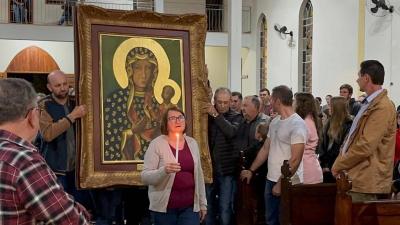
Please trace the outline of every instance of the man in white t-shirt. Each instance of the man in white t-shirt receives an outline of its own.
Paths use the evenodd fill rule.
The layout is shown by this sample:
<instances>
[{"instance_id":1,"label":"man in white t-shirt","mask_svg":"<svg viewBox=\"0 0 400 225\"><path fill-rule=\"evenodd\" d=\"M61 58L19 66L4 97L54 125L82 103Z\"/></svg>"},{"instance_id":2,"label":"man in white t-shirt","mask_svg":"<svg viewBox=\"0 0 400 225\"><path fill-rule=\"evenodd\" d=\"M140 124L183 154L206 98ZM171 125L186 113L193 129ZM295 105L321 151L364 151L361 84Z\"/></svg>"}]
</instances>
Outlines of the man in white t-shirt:
<instances>
[{"instance_id":1,"label":"man in white t-shirt","mask_svg":"<svg viewBox=\"0 0 400 225\"><path fill-rule=\"evenodd\" d=\"M268 159L268 171L265 189L266 215L266 223L269 225L279 225L280 188L281 168L284 160L289 160L289 164L293 175L292 182L297 183L303 182L303 173L302 158L305 145L307 138L307 129L304 121L299 115L295 113L292 107L293 97L293 92L286 86L282 85L276 87L272 90L271 103L273 110L279 114L271 123L269 129L268 137L249 170L243 170L241 173L242 180L250 181L254 171Z\"/></svg>"}]
</instances>

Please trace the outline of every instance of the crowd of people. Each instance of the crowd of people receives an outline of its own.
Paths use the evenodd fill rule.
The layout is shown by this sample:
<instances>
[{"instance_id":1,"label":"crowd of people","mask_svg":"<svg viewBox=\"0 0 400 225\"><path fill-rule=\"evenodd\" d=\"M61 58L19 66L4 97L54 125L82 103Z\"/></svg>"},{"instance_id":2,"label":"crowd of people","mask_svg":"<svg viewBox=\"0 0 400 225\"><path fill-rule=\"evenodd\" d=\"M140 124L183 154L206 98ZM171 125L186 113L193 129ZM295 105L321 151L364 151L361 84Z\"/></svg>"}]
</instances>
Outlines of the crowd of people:
<instances>
[{"instance_id":1,"label":"crowd of people","mask_svg":"<svg viewBox=\"0 0 400 225\"><path fill-rule=\"evenodd\" d=\"M194 225L202 223L206 225L234 225L238 214L237 199L240 195L241 185L252 185L258 208L265 211L262 221L269 225L279 225L281 183L281 167L284 160L288 160L293 184L334 183L340 171L347 171L353 184L350 194L354 201L374 200L382 198L392 191L392 182L400 191L399 169L400 155L400 111L389 98L386 90L382 88L385 74L383 65L374 59L361 62L357 80L360 91L366 94L359 99L353 99L353 86L344 83L338 89L338 96L326 95L326 105L321 106L321 98L308 93L294 93L285 85L274 87L271 92L267 89L261 89L258 95L243 96L224 87L218 88L213 95L213 101L203 106L202 112L208 114L208 140L213 172L213 183L205 185L198 144L195 139L186 135L186 117L184 111L175 106L166 109L160 121L160 135L151 141L144 155L144 169L141 173L142 182L148 186L148 197L151 222L157 225ZM69 88L65 74L61 71L54 71L48 75L47 86L51 94L39 99L31 84L23 80L10 78L0 80L0 221L6 224L14 224L43 222L57 224L90 224L93 208L102 211L97 203L105 201L106 208L99 214L115 214L112 201L121 198L119 193L105 190L96 192L77 190L75 182L76 157L75 122L86 115L86 105L74 105L69 96ZM97 224L104 224L99 219Z\"/></svg>"}]
</instances>

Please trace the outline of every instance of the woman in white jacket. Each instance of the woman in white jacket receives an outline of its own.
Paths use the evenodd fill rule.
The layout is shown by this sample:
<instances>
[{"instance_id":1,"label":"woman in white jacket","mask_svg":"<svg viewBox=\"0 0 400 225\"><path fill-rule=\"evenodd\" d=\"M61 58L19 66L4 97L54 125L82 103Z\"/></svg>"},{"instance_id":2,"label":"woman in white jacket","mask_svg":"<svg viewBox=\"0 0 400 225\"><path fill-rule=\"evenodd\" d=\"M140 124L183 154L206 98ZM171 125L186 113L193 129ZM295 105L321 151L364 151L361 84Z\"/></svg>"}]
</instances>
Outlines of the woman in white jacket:
<instances>
[{"instance_id":1,"label":"woman in white jacket","mask_svg":"<svg viewBox=\"0 0 400 225\"><path fill-rule=\"evenodd\" d=\"M142 182L149 186L148 194L150 203L149 210L150 208L155 225L198 225L205 217L207 210L204 179L202 170L198 145L194 139L185 135L186 125L184 112L176 107L171 107L164 113L161 123L161 131L162 135L154 139L150 144L145 154L144 161L144 169L141 174Z\"/></svg>"}]
</instances>

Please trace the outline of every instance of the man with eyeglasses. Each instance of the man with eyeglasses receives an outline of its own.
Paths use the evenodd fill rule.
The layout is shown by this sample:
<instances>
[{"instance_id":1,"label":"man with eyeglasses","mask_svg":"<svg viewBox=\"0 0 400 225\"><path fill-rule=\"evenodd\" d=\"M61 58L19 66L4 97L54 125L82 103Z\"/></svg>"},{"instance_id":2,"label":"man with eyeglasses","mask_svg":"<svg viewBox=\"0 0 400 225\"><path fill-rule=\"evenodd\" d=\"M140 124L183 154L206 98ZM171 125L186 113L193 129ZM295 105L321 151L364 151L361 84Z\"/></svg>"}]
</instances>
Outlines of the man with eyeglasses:
<instances>
[{"instance_id":1,"label":"man with eyeglasses","mask_svg":"<svg viewBox=\"0 0 400 225\"><path fill-rule=\"evenodd\" d=\"M50 90L51 94L42 99L39 103L39 107L43 110L40 116L40 130L44 140L43 148L41 151L47 163L57 176L59 181L67 192L71 194L79 201L83 203L87 197L82 197L82 192L78 193L75 186L75 160L76 156L75 133L74 127L75 121L86 115L86 109L85 105L75 106L69 98L69 88L66 75L61 71L57 70L50 73L47 78L47 88Z\"/></svg>"},{"instance_id":2,"label":"man with eyeglasses","mask_svg":"<svg viewBox=\"0 0 400 225\"><path fill-rule=\"evenodd\" d=\"M214 106L210 103L206 104L204 109L209 115L209 130L208 130L210 154L212 159L214 183L206 186L208 208L208 212L206 220L206 224L209 225L218 224L215 220L217 214L219 215L219 225L228 225L233 224L234 200L237 182L236 180L238 160L239 160L239 153L234 146L234 139L236 135L236 131L243 117L238 113L230 109L231 91L227 88L220 87L215 91L214 100Z\"/></svg>"},{"instance_id":3,"label":"man with eyeglasses","mask_svg":"<svg viewBox=\"0 0 400 225\"><path fill-rule=\"evenodd\" d=\"M39 128L39 109L37 105L36 94L31 84L24 80L14 78L0 79L0 224L14 225L19 224L89 224L89 215L84 208L70 197L57 182L57 177L51 170L32 143L38 132Z\"/></svg>"}]
</instances>

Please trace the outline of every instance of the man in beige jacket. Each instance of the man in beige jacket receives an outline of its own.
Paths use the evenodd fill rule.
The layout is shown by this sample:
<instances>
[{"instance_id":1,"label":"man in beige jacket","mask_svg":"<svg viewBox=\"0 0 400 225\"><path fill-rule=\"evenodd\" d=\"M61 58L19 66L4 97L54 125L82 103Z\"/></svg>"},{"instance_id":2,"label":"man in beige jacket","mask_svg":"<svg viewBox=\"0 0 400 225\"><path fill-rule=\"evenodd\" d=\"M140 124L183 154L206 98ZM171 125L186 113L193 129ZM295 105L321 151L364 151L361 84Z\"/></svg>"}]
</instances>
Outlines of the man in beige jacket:
<instances>
[{"instance_id":1,"label":"man in beige jacket","mask_svg":"<svg viewBox=\"0 0 400 225\"><path fill-rule=\"evenodd\" d=\"M396 112L393 104L387 95L387 90L382 89L384 78L384 69L382 64L375 60L368 60L361 63L357 81L361 91L366 92L367 96L363 102L359 111L354 120L348 135L345 140L340 153L333 166L332 171L333 176L337 176L340 171L346 170L352 180L352 188L350 192L353 201L376 200L382 195L390 192L392 177L396 127Z\"/></svg>"},{"instance_id":2,"label":"man in beige jacket","mask_svg":"<svg viewBox=\"0 0 400 225\"><path fill-rule=\"evenodd\" d=\"M57 176L59 183L63 186L64 190L74 196L78 201L83 203L84 199L89 199L88 195L83 198L85 191L77 191L75 183L76 154L75 131L74 127L76 121L86 115L86 105L75 106L69 99L69 88L66 75L61 70L57 70L50 73L47 78L47 87L51 93L51 94L40 100L39 107L41 109L40 120L40 129L44 142L41 152L49 166Z\"/></svg>"}]
</instances>

